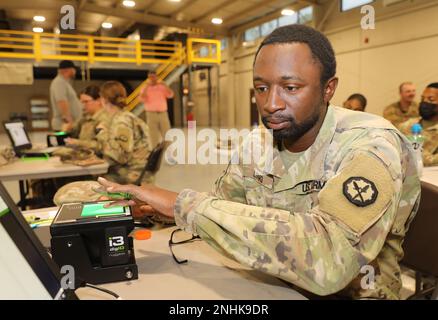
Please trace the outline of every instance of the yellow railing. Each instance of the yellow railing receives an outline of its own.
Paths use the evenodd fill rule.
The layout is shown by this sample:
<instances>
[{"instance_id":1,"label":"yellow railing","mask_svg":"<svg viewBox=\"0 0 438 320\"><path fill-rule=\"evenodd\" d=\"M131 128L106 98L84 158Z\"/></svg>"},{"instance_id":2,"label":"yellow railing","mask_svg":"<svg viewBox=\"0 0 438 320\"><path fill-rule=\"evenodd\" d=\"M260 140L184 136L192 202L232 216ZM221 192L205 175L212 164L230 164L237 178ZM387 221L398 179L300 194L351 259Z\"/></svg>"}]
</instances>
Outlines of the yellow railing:
<instances>
[{"instance_id":1,"label":"yellow railing","mask_svg":"<svg viewBox=\"0 0 438 320\"><path fill-rule=\"evenodd\" d=\"M189 38L187 41L187 59L189 64L196 63L204 63L221 64L221 44L219 40L194 38Z\"/></svg>"},{"instance_id":2,"label":"yellow railing","mask_svg":"<svg viewBox=\"0 0 438 320\"><path fill-rule=\"evenodd\" d=\"M99 62L115 62L143 64L159 64L173 60L177 54L183 53L181 42L172 41L138 40L109 37L99 37L84 35L75 35L31 32L10 30L0 30L0 58L34 59L38 62L45 60L61 60L66 59L78 61L86 61L90 63ZM187 43L187 63L221 63L220 46L220 41L211 39L188 38Z\"/></svg>"},{"instance_id":3,"label":"yellow railing","mask_svg":"<svg viewBox=\"0 0 438 320\"><path fill-rule=\"evenodd\" d=\"M103 37L99 37L83 35L72 35L48 33L37 33L21 31L7 30L0 30L0 58L16 58L33 59L38 62L45 60L60 60L67 59L77 61L86 61L90 63L99 62L112 62L144 64L160 64L169 60L178 52L181 52L182 45L180 42L147 40L135 40L123 38Z\"/></svg>"}]
</instances>

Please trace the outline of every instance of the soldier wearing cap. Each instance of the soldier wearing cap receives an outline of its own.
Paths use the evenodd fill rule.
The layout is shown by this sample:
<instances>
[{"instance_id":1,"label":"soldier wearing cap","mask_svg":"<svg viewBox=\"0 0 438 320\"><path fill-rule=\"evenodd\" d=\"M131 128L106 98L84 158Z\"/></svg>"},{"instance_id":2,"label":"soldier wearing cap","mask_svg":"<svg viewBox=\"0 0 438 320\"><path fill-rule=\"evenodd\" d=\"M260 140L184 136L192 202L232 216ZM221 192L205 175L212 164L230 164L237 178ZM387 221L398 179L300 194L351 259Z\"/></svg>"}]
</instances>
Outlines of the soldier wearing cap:
<instances>
[{"instance_id":1,"label":"soldier wearing cap","mask_svg":"<svg viewBox=\"0 0 438 320\"><path fill-rule=\"evenodd\" d=\"M248 144L266 137L253 131L242 145L236 158L217 181L211 193L203 193L188 189L182 190L179 194L149 185L141 187L115 184L100 178L99 182L110 192L128 192L134 199L114 202L120 204L142 205L145 212L155 212L175 218L177 226L198 235L217 250L243 264L282 279L318 296L337 296L345 298L400 299L401 277L399 262L403 256L402 243L410 222L415 215L419 199L420 187L413 150L408 141L387 121L375 115L350 111L330 104L338 83L334 52L327 38L316 30L302 25L289 25L275 30L261 44L255 58L254 69L254 85L257 103L264 125L271 130L275 142L271 152L267 149L262 151L260 158L248 163L243 159L254 148L247 148Z\"/></svg>"}]
</instances>

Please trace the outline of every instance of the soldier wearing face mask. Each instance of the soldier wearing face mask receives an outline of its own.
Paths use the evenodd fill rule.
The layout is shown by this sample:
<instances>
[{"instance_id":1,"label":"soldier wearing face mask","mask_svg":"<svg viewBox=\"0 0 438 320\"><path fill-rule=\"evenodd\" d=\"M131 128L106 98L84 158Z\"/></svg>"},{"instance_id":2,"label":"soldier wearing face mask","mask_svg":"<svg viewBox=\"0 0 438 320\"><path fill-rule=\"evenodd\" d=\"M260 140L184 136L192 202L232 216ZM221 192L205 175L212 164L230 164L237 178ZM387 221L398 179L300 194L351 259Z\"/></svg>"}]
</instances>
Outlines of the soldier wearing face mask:
<instances>
[{"instance_id":1,"label":"soldier wearing face mask","mask_svg":"<svg viewBox=\"0 0 438 320\"><path fill-rule=\"evenodd\" d=\"M410 130L413 124L418 123L422 126L423 130L422 133L425 139L423 147L423 162L425 166L431 166L438 165L438 82L428 85L422 94L421 101L419 108L420 117L411 119L401 124L399 129L406 134L410 134Z\"/></svg>"}]
</instances>

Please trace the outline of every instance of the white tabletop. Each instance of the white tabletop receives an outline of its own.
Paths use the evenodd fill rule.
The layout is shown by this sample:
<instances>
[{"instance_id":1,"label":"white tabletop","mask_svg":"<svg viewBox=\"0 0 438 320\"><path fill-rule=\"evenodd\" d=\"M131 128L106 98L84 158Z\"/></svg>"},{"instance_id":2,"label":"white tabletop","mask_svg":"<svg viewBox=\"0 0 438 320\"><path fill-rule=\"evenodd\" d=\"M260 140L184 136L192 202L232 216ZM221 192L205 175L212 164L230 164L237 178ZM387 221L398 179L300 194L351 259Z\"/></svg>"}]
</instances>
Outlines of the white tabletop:
<instances>
[{"instance_id":1,"label":"white tabletop","mask_svg":"<svg viewBox=\"0 0 438 320\"><path fill-rule=\"evenodd\" d=\"M84 167L75 165L62 163L59 157L51 157L48 159L41 159L23 160L19 159L12 163L0 167L0 181L10 181L30 179L38 179L75 176L84 175L92 175L105 174L108 170L109 165L106 163Z\"/></svg>"},{"instance_id":2,"label":"white tabletop","mask_svg":"<svg viewBox=\"0 0 438 320\"><path fill-rule=\"evenodd\" d=\"M421 181L427 182L434 185L438 187L438 166L434 166L430 167L426 167L423 169L423 173L421 179Z\"/></svg>"},{"instance_id":3,"label":"white tabletop","mask_svg":"<svg viewBox=\"0 0 438 320\"><path fill-rule=\"evenodd\" d=\"M178 245L173 247L175 255L180 259L189 259L186 264L178 265L172 258L168 245L170 234L175 228L167 228L153 231L151 239L142 241L134 241L136 259L139 270L139 279L134 281L106 284L103 287L118 293L123 299L155 299L159 300L202 299L247 299L251 300L264 299L283 300L287 299L294 300L304 300L303 296L278 279L257 271L246 268L237 263L226 258L219 254L202 240L197 240L190 243ZM87 288L76 291L81 299L92 299L111 298L92 289ZM190 235L182 233L180 238L190 238Z\"/></svg>"},{"instance_id":4,"label":"white tabletop","mask_svg":"<svg viewBox=\"0 0 438 320\"><path fill-rule=\"evenodd\" d=\"M304 300L306 298L275 277L247 268L222 256L202 240L196 240L190 243L177 245L173 247L175 255L180 259L188 259L188 263L179 265L173 260L168 245L170 234L176 227L152 230L152 239L140 241L134 240L134 247L139 273L139 279L133 281L104 284L99 286L115 292L125 299L150 299L154 300L205 299L209 300L216 299L247 299L251 300L272 299ZM81 288L76 291L80 299L114 299L113 297L90 288ZM43 209L26 212L43 217L47 217L47 213L38 215ZM178 241L191 236L183 232L178 232ZM54 214L56 208L49 208L45 210Z\"/></svg>"}]
</instances>

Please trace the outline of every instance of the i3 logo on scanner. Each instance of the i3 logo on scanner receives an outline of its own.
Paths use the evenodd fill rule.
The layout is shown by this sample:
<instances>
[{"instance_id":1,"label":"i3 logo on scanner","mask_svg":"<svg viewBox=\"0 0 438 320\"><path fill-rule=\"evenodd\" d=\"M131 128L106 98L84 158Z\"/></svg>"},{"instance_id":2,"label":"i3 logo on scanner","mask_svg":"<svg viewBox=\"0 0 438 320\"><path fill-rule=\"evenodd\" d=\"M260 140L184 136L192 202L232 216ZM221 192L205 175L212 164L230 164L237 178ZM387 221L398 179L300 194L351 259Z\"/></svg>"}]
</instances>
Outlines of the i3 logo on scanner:
<instances>
[{"instance_id":1,"label":"i3 logo on scanner","mask_svg":"<svg viewBox=\"0 0 438 320\"><path fill-rule=\"evenodd\" d=\"M109 245L110 247L114 247L123 246L124 244L124 237L122 236L112 236L114 237L109 237Z\"/></svg>"}]
</instances>

